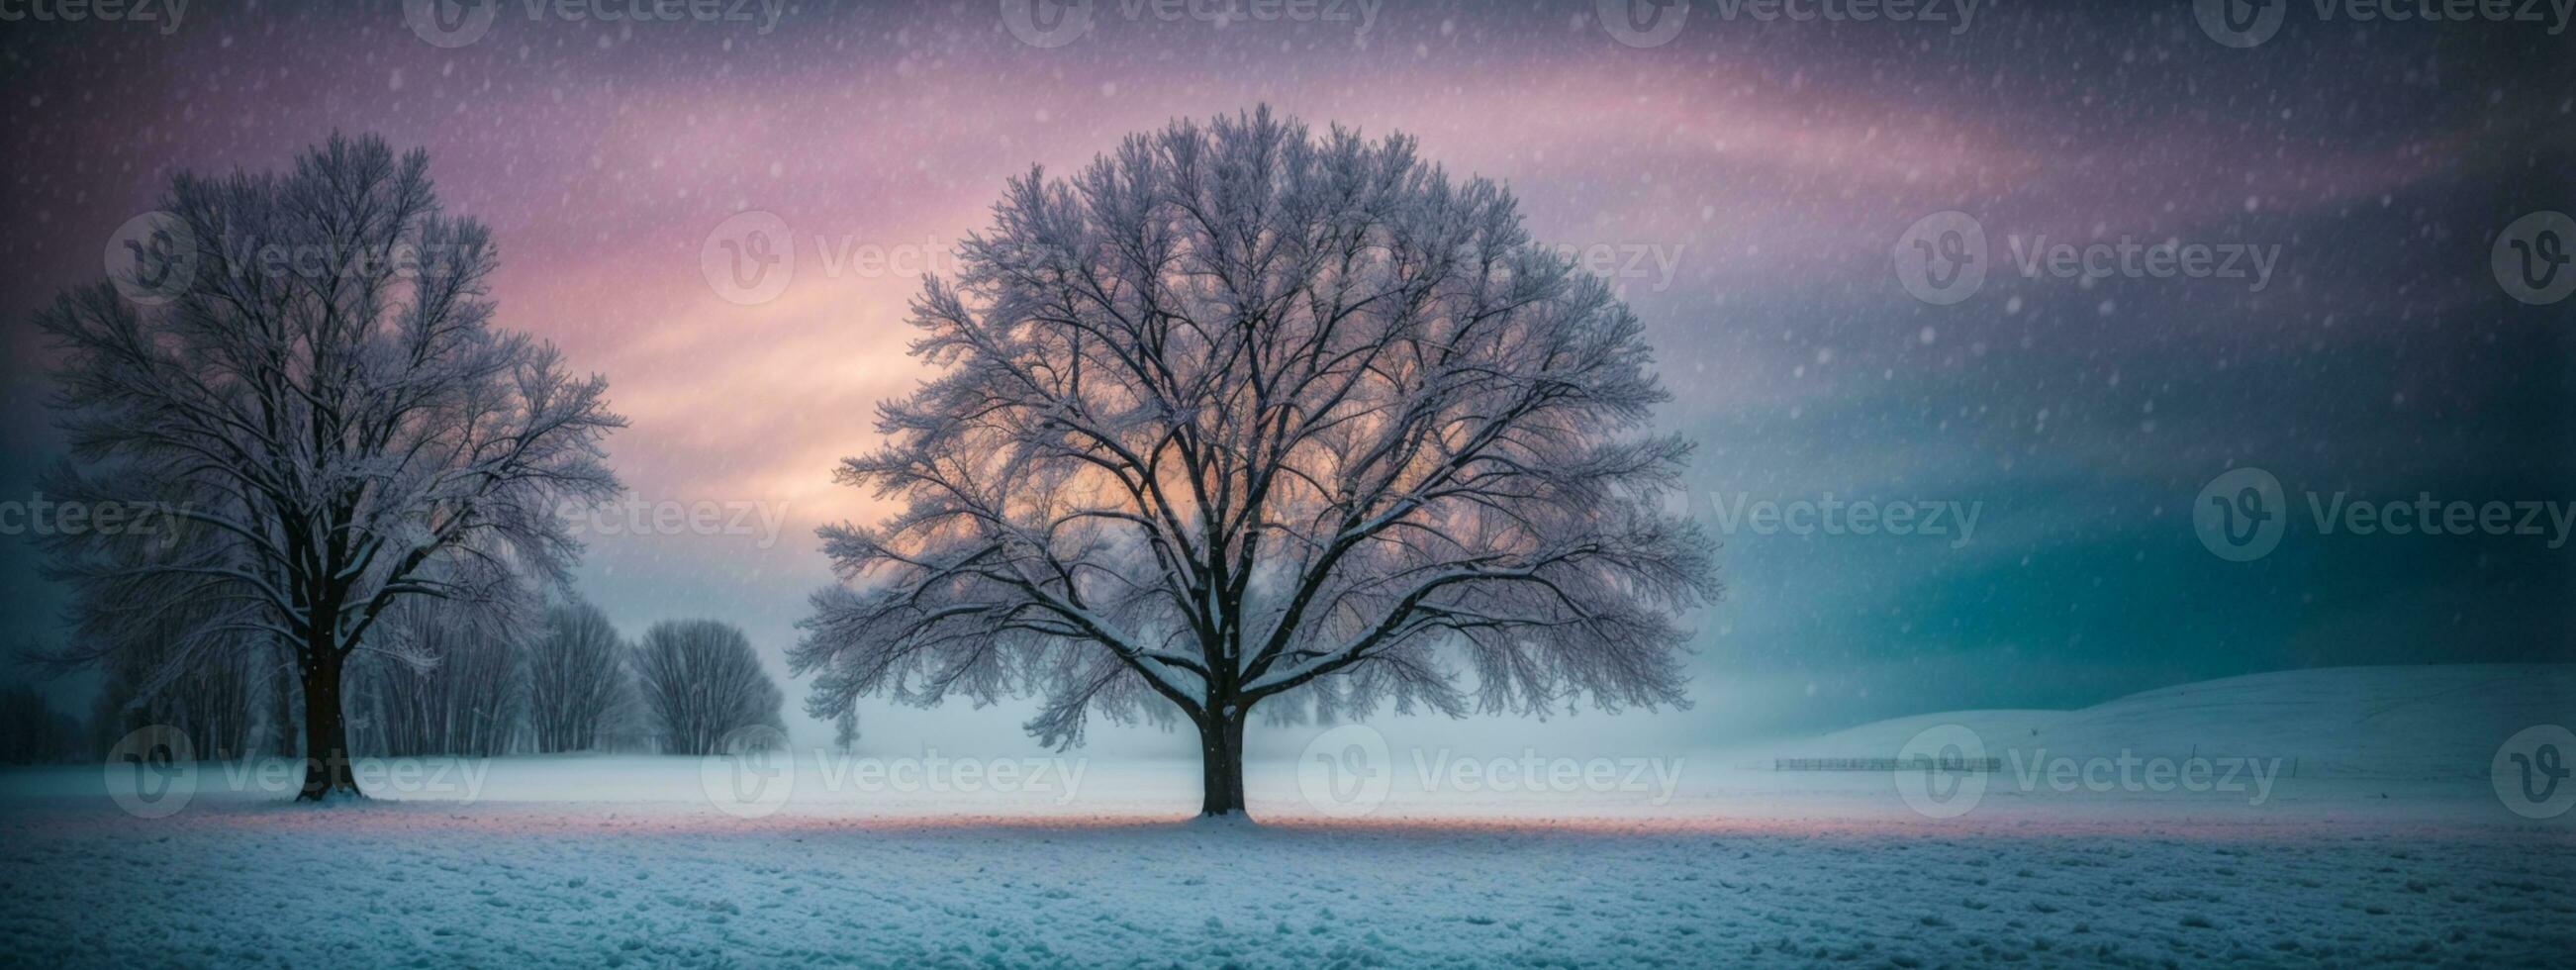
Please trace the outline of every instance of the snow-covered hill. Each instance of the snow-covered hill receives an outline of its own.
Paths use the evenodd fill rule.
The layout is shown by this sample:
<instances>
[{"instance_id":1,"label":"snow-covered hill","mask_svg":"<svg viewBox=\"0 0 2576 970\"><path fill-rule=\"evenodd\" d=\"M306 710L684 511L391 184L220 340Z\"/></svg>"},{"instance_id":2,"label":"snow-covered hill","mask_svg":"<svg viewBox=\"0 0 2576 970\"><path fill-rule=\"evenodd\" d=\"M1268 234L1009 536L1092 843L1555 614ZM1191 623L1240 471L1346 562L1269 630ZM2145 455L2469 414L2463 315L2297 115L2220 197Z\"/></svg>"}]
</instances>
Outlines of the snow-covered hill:
<instances>
[{"instance_id":1,"label":"snow-covered hill","mask_svg":"<svg viewBox=\"0 0 2576 970\"><path fill-rule=\"evenodd\" d=\"M2576 724L2576 665L2360 666L2301 670L2234 677L2147 691L2078 710L1983 710L1936 713L1883 721L1776 746L1778 757L1891 758L1918 733L1940 725L1961 725L1975 732L1993 758L2045 749L2049 757L2116 756L2125 750L2145 757L2230 756L2292 759L2298 777L2464 778L2484 776L2498 745L2525 727L2541 723Z\"/></svg>"}]
</instances>

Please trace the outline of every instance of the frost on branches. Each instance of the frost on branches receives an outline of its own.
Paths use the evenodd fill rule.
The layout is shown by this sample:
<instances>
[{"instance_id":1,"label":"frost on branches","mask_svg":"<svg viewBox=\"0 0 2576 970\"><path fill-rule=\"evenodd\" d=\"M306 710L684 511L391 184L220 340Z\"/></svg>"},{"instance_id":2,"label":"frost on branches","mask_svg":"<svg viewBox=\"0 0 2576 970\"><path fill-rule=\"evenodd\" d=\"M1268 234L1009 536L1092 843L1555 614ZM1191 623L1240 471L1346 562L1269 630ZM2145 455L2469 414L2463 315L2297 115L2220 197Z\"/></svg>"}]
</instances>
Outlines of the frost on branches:
<instances>
[{"instance_id":1,"label":"frost on branches","mask_svg":"<svg viewBox=\"0 0 2576 970\"><path fill-rule=\"evenodd\" d=\"M355 651L402 653L400 638L375 636L394 605L414 597L494 610L523 602L531 579L561 580L579 549L557 509L612 499L619 486L602 461L601 440L623 421L604 407L605 379L571 375L551 346L494 326L485 285L496 259L484 226L441 213L423 153L394 154L380 138L335 138L300 155L289 172L175 177L162 205L170 216L138 256L134 276L67 291L37 317L61 354L54 405L74 456L48 476L47 493L77 501L172 509L181 534L92 531L49 539L53 574L71 583L86 637L61 659L99 661L110 644L152 640L116 631L165 629L173 616L189 620L161 662L179 667L212 662L218 650L272 650L295 667L304 697L305 800L355 793L342 700L344 669Z\"/></svg>"},{"instance_id":2,"label":"frost on branches","mask_svg":"<svg viewBox=\"0 0 2576 970\"><path fill-rule=\"evenodd\" d=\"M808 709L829 718L869 693L918 704L1034 693L1045 706L1026 728L1058 747L1080 742L1087 717L1186 719L1202 737L1205 815L1242 810L1242 733L1249 711L1275 697L1269 718L1356 717L1376 709L1544 713L1587 697L1602 709L1684 703L1679 614L1717 595L1710 541L1693 525L1659 511L1689 450L1679 439L1644 434L1651 407L1664 400L1638 320L1605 284L1528 240L1508 192L1482 179L1454 182L1400 135L1372 141L1338 128L1320 135L1263 111L1132 137L1067 183L1035 171L1010 183L991 230L964 241L959 278L930 281L914 304L918 356L945 371L910 397L881 407L882 450L843 462L836 478L906 504L876 528L844 524L820 532L842 582L817 592L793 666L816 677Z\"/></svg>"}]
</instances>

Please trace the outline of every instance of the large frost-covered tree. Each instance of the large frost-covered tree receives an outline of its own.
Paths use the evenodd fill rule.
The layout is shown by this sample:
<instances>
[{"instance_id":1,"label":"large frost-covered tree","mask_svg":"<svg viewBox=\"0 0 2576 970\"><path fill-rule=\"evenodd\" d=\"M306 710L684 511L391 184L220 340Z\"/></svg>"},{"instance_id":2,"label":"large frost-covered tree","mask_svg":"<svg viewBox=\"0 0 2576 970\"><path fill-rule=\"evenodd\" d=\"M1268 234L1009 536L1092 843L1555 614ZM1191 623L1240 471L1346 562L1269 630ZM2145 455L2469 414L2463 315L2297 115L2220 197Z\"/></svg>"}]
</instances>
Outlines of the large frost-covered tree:
<instances>
[{"instance_id":1,"label":"large frost-covered tree","mask_svg":"<svg viewBox=\"0 0 2576 970\"><path fill-rule=\"evenodd\" d=\"M915 302L916 354L945 373L879 412L883 450L843 462L837 479L905 503L887 522L820 530L842 582L817 592L793 666L816 677L808 709L827 717L872 692L919 704L1033 692L1044 704L1027 729L1052 745L1079 743L1087 716L1185 718L1200 734L1206 815L1242 810L1242 730L1256 704L1289 695L1270 716L1361 716L1376 708L1542 713L1587 697L1603 709L1684 703L1679 614L1717 593L1709 539L1660 508L1689 450L1679 439L1644 434L1651 407L1664 400L1638 320L1606 285L1525 236L1512 196L1484 179L1454 181L1401 135L1371 141L1339 127L1320 135L1266 110L1132 137L1067 183L1035 172L1011 181L989 232L965 240L957 279L932 279Z\"/></svg>"},{"instance_id":2,"label":"large frost-covered tree","mask_svg":"<svg viewBox=\"0 0 2576 970\"><path fill-rule=\"evenodd\" d=\"M497 258L484 226L442 213L423 152L396 155L381 139L331 137L281 173L176 176L162 204L169 217L137 252L132 277L68 291L36 317L60 352L55 407L74 454L48 478L48 493L90 503L154 503L188 525L184 541L96 530L51 539L52 572L72 583L76 610L93 623L158 628L169 610L217 605L165 657L180 665L215 649L284 647L299 674L304 714L304 800L356 793L342 701L344 667L355 650L382 649L370 636L394 604L414 596L474 604L509 602L530 578L561 580L579 549L558 510L567 502L604 502L618 491L600 444L622 421L604 407L605 379L569 373L553 347L496 327L485 285ZM105 636L72 650L103 650L135 638Z\"/></svg>"}]
</instances>

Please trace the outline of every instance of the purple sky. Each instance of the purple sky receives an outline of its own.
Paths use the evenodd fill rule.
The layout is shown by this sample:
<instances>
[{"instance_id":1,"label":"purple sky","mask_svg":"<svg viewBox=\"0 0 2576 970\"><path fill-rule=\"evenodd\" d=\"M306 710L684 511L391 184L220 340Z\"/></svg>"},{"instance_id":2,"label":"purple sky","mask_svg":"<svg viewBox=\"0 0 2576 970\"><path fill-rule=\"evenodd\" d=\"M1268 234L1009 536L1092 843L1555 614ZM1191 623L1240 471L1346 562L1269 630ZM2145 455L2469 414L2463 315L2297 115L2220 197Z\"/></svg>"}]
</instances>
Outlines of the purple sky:
<instances>
[{"instance_id":1,"label":"purple sky","mask_svg":"<svg viewBox=\"0 0 2576 970\"><path fill-rule=\"evenodd\" d=\"M1976 704L2079 704L2179 680L2314 663L2524 658L2568 644L2563 557L2534 577L2526 549L2435 549L2420 570L2350 567L2316 555L2257 576L2260 603L2213 613L2205 594L2247 583L2197 548L2183 509L2210 474L2249 461L2319 484L2398 494L2437 480L2472 498L2566 485L2568 314L2506 304L2485 276L2487 239L2521 210L2575 207L2567 39L2506 24L2373 29L2299 22L2254 51L2212 43L2180 2L2092 12L1981 8L1969 24L1752 23L1701 3L1670 43L1634 48L1596 23L1593 4L1387 5L1369 22L1166 22L1103 0L1086 35L1054 49L1022 43L993 2L781 7L776 23L603 23L539 16L512 0L471 44L436 46L386 3L323 12L202 0L177 24L11 24L5 46L5 313L15 322L56 288L97 277L104 241L182 169L272 168L335 129L428 148L445 204L494 228L502 320L560 343L576 366L605 372L631 428L611 440L615 466L639 499L741 509L753 535L594 537L582 584L630 634L668 615L739 622L774 659L826 569L811 528L881 510L828 478L836 459L870 447L872 407L923 375L906 354L905 302L1018 172L1070 170L1134 131L1265 103L1314 123L1414 134L1430 159L1514 188L1534 236L1602 261L1648 321L1674 401L1667 421L1702 442L1694 486L1722 494L1947 497L1988 506L1974 544L1730 537L1725 566L1735 596L1707 618L1699 711L1594 728L1614 737L1721 740L1732 732ZM1890 248L1915 219L1965 209L1999 237L2190 239L2280 246L2280 271L2258 292L2237 281L2001 279L1959 307L1911 300L1890 271ZM772 212L793 239L792 282L765 302L734 303L701 271L728 216ZM892 745L1016 745L1016 718L964 710L892 714L873 705L870 734ZM13 325L5 446L15 493L51 445L28 366L43 350ZM42 637L52 609L12 552L13 626ZM2442 644L2446 629L2514 646ZM2478 577L2503 554L2514 575Z\"/></svg>"}]
</instances>

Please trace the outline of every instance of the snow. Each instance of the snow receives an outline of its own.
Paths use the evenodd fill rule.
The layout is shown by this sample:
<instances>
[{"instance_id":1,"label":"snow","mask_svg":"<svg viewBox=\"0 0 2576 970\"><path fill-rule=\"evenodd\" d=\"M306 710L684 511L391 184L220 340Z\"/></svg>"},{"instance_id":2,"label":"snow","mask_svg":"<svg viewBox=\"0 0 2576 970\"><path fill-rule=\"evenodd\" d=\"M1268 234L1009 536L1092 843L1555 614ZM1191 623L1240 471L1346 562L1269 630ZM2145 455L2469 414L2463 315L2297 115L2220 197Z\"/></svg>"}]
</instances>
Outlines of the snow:
<instances>
[{"instance_id":1,"label":"snow","mask_svg":"<svg viewBox=\"0 0 2576 970\"><path fill-rule=\"evenodd\" d=\"M1893 752L1915 733L1942 724L1960 724L1976 731L1990 748L2005 746L2083 755L2115 754L2122 748L2182 756L2197 752L2296 759L2303 775L2404 778L2483 777L2497 743L2524 726L2554 718L2563 725L2576 717L2576 664L2462 664L2458 665L2321 668L2234 677L2148 691L2077 711L1983 711L1931 714L1880 722L1784 746L1784 755L1828 757Z\"/></svg>"},{"instance_id":2,"label":"snow","mask_svg":"<svg viewBox=\"0 0 2576 970\"><path fill-rule=\"evenodd\" d=\"M1884 772L1772 772L1756 749L1678 755L1678 785L1497 791L1438 767L1488 756L1392 747L1387 800L1355 818L1329 817L1289 759L1259 761L1246 784L1257 824L1194 822L1196 766L1185 762L1023 757L999 792L988 760L922 753L761 763L794 786L785 799L723 800L731 761L597 756L372 765L378 800L319 808L291 804L251 766L201 765L186 809L152 820L117 811L96 768L0 772L0 952L32 965L450 963L510 966L1234 966L2188 965L2563 965L2576 942L2576 814L2529 820L2504 808L2481 769L2448 771L2448 758L2492 755L2492 721L2518 701L2512 685L2564 685L2564 669L2331 670L2224 681L2140 695L2078 712L1963 712L1934 718L1998 734L2034 727L2064 751L2163 750L2187 735L2204 750L2294 753L2313 762L2257 803L2244 792L2024 788L2005 771L1971 812L1939 819L1913 809ZM1881 756L1920 728L1912 718L1778 746L1775 751ZM2396 729L2338 742L2327 725L2354 716ZM2338 761L2346 743L2374 757Z\"/></svg>"},{"instance_id":3,"label":"snow","mask_svg":"<svg viewBox=\"0 0 2576 970\"><path fill-rule=\"evenodd\" d=\"M900 821L797 811L749 821L686 806L491 802L468 807L394 802L322 809L231 802L145 824L96 807L49 806L8 813L0 859L0 948L34 965L177 963L798 966L1274 965L1279 966L1698 965L1859 961L1871 967L2032 960L2048 965L2244 962L2328 966L2372 962L2546 965L2576 946L2576 852L2563 829L2542 836L2507 825L2323 824L2304 814L2223 823L2060 824L2013 816L1948 827L1924 821L1719 818L1690 822L1213 825L1108 816Z\"/></svg>"}]
</instances>

